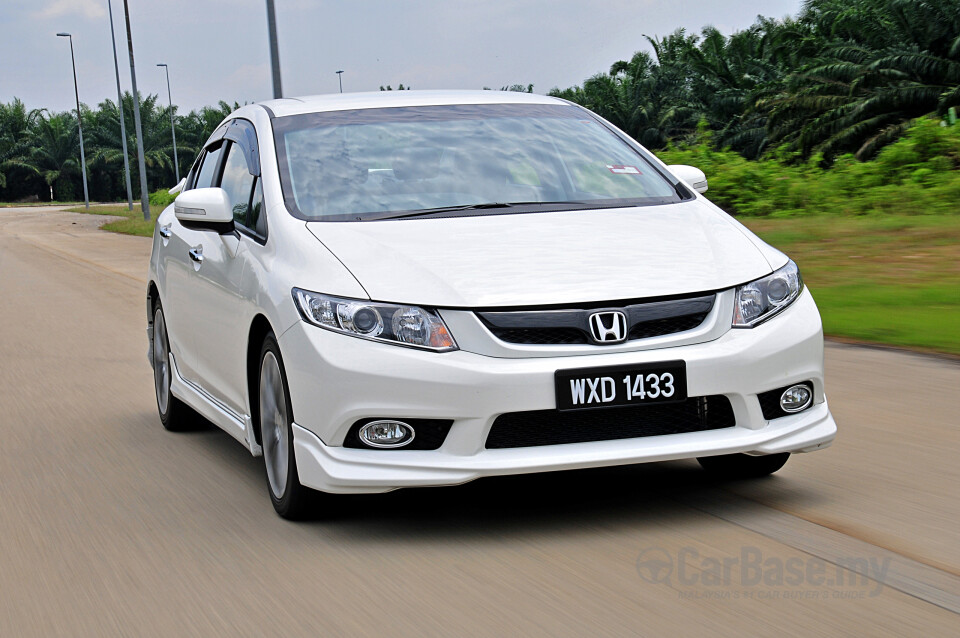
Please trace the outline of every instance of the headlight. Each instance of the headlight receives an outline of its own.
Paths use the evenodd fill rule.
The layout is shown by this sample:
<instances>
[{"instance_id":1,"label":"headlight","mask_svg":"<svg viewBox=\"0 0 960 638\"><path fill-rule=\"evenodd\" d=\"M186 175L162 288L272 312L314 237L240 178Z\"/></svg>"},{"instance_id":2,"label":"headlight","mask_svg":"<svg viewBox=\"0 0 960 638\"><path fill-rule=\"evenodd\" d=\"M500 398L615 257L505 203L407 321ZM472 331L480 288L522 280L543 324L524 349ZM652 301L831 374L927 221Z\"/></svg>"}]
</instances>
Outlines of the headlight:
<instances>
[{"instance_id":1,"label":"headlight","mask_svg":"<svg viewBox=\"0 0 960 638\"><path fill-rule=\"evenodd\" d=\"M438 351L450 351L459 349L442 320L436 311L413 306L399 305L335 297L293 288L293 297L303 319L311 324L340 333L378 341Z\"/></svg>"},{"instance_id":2,"label":"headlight","mask_svg":"<svg viewBox=\"0 0 960 638\"><path fill-rule=\"evenodd\" d=\"M741 286L737 286L732 326L738 328L748 328L756 326L777 314L796 300L803 288L803 282L796 264L791 259L787 264L770 275Z\"/></svg>"}]
</instances>

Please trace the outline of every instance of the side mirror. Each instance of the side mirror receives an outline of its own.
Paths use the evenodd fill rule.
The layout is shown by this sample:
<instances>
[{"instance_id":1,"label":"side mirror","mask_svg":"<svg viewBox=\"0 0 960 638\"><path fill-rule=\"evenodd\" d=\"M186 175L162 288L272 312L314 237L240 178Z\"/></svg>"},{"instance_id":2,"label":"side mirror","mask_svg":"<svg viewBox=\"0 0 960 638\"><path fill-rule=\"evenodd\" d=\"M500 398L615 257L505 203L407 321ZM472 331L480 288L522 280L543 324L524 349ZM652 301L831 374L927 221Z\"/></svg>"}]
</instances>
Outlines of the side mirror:
<instances>
[{"instance_id":1,"label":"side mirror","mask_svg":"<svg viewBox=\"0 0 960 638\"><path fill-rule=\"evenodd\" d=\"M708 189L708 181L703 171L695 167L687 165L669 165L668 167L672 173L698 193L705 193Z\"/></svg>"},{"instance_id":2,"label":"side mirror","mask_svg":"<svg viewBox=\"0 0 960 638\"><path fill-rule=\"evenodd\" d=\"M227 192L220 188L200 188L182 192L178 195L174 203L175 217L186 227L201 230L210 230L223 234L235 232L234 219Z\"/></svg>"}]
</instances>

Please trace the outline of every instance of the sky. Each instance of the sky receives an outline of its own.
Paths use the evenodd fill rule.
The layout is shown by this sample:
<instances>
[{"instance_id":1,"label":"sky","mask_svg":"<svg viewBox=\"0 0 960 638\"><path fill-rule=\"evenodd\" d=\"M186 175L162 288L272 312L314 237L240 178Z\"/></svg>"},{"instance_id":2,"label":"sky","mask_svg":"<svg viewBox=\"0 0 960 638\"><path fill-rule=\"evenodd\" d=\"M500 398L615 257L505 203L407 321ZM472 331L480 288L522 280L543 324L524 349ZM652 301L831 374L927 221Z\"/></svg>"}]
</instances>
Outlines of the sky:
<instances>
[{"instance_id":1,"label":"sky","mask_svg":"<svg viewBox=\"0 0 960 638\"><path fill-rule=\"evenodd\" d=\"M275 0L282 80L285 97L338 92L337 70L343 70L343 91L376 91L382 85L404 85L419 89L475 89L532 83L536 93L572 86L641 50L651 50L643 35L663 36L680 27L696 34L708 24L727 34L750 26L758 14L777 18L798 13L802 0L547 0L445 0ZM265 0L128 0L139 91L159 95L166 103L166 80L160 62L169 63L173 100L182 113L224 100L243 104L272 98ZM18 97L29 107L62 111L75 107L68 40L54 35L62 31L73 33L80 100L91 107L106 99L116 100L116 86L106 0L0 0L0 103ZM112 0L122 90L130 90L131 82L122 0Z\"/></svg>"}]
</instances>

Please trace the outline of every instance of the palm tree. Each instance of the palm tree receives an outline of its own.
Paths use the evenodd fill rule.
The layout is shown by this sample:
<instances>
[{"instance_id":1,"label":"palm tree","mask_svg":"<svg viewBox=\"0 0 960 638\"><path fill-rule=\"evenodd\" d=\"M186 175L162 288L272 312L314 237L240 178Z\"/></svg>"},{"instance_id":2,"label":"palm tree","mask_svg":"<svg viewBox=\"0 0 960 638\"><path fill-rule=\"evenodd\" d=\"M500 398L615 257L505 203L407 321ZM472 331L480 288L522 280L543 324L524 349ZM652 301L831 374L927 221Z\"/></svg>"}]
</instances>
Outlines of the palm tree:
<instances>
[{"instance_id":1,"label":"palm tree","mask_svg":"<svg viewBox=\"0 0 960 638\"><path fill-rule=\"evenodd\" d=\"M148 186L156 187L165 185L174 186L173 148L169 125L170 119L169 106L158 106L158 95L141 96L140 103L141 122L144 146L143 152L147 169ZM113 194L122 192L123 177L122 173L123 161L119 119L120 115L116 104L109 100L104 100L94 115L90 135L93 141L91 159L93 169L101 174L98 181L106 192ZM128 135L127 144L131 167L136 165L137 146L133 121L133 100L130 91L123 94L123 112ZM178 150L186 160L196 152L188 140L181 140L178 133ZM139 190L139 174L131 171L134 191Z\"/></svg>"},{"instance_id":2,"label":"palm tree","mask_svg":"<svg viewBox=\"0 0 960 638\"><path fill-rule=\"evenodd\" d=\"M860 160L870 159L883 147L901 136L912 119L934 112L944 113L950 106L960 104L960 4L955 0L918 1L914 0L813 0L807 4L801 18L832 39L818 58L793 75L780 94L761 100L759 106L769 115L769 129L772 139L806 156L819 151L827 164L840 153L852 153Z\"/></svg>"},{"instance_id":3,"label":"palm tree","mask_svg":"<svg viewBox=\"0 0 960 638\"><path fill-rule=\"evenodd\" d=\"M23 102L16 98L9 104L0 103L0 191L7 199L8 193L14 196L9 199L16 199L27 192L22 188L16 188L8 182L8 176L20 172L24 178L33 171L27 168L24 172L21 162L27 155L29 151L29 135L39 115L39 110L27 110Z\"/></svg>"},{"instance_id":4,"label":"palm tree","mask_svg":"<svg viewBox=\"0 0 960 638\"><path fill-rule=\"evenodd\" d=\"M62 201L75 199L80 173L78 128L75 116L69 112L50 114L44 110L38 113L29 134L29 148L23 157L13 161L13 165L41 177L46 185L53 187L55 198Z\"/></svg>"},{"instance_id":5,"label":"palm tree","mask_svg":"<svg viewBox=\"0 0 960 638\"><path fill-rule=\"evenodd\" d=\"M583 86L561 90L556 88L550 91L550 95L570 100L592 110L629 134L647 147L660 149L671 139L689 137L694 133L702 111L690 89L690 82L683 60L683 51L697 39L686 36L682 29L661 39L647 38L654 50L656 59L647 52L638 52L628 61L618 61L611 66L609 73L595 75L584 82Z\"/></svg>"},{"instance_id":6,"label":"palm tree","mask_svg":"<svg viewBox=\"0 0 960 638\"><path fill-rule=\"evenodd\" d=\"M712 27L704 28L699 45L688 47L684 53L684 60L693 76L693 89L696 99L702 106L704 116L710 128L718 132L713 140L718 146L732 148L750 158L756 158L764 151L767 142L766 117L752 108L758 97L780 87L787 73L785 66L778 58L777 33L782 26L779 22L761 18L748 29L735 33L728 38Z\"/></svg>"}]
</instances>

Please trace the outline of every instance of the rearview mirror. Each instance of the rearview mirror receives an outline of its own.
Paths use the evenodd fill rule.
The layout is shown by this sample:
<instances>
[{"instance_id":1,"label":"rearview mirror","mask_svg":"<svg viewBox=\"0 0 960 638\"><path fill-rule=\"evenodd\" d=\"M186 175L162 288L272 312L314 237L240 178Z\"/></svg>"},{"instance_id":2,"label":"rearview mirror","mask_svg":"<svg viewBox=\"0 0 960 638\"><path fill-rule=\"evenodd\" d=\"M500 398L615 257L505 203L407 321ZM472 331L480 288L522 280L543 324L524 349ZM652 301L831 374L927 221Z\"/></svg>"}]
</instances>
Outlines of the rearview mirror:
<instances>
[{"instance_id":1,"label":"rearview mirror","mask_svg":"<svg viewBox=\"0 0 960 638\"><path fill-rule=\"evenodd\" d=\"M703 171L695 167L687 165L669 165L668 167L673 174L679 179L684 182L691 188L699 193L705 193L708 189L708 181Z\"/></svg>"},{"instance_id":2,"label":"rearview mirror","mask_svg":"<svg viewBox=\"0 0 960 638\"><path fill-rule=\"evenodd\" d=\"M174 203L175 207L175 217L186 227L201 230L210 230L223 234L235 231L234 220L227 193L222 188L199 188L181 192L177 197Z\"/></svg>"}]
</instances>

